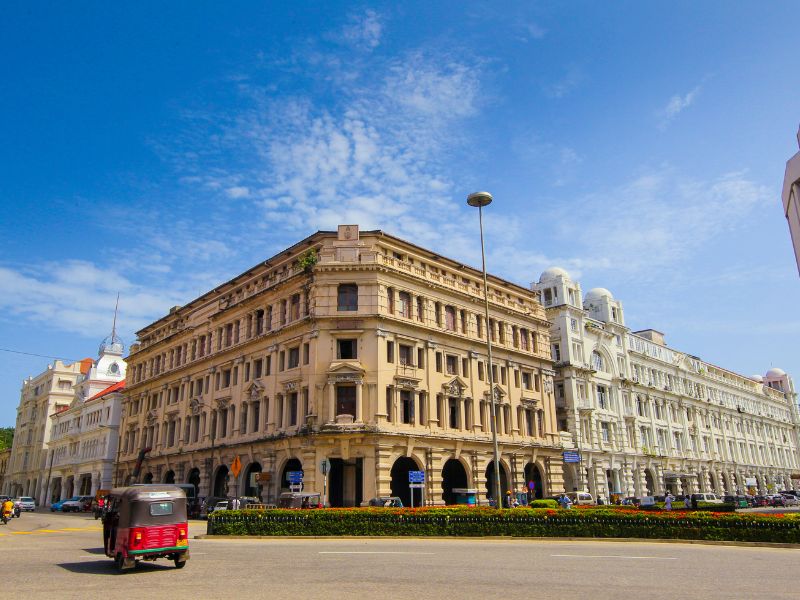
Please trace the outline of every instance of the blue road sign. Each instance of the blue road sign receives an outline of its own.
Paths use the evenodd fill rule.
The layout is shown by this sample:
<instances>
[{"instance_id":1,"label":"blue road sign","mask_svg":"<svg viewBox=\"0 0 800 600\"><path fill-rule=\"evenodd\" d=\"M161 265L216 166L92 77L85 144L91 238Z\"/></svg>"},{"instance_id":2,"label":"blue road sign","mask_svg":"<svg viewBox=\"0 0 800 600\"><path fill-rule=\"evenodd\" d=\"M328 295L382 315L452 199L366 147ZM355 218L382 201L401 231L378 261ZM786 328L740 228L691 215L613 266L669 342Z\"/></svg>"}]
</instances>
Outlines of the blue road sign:
<instances>
[{"instance_id":1,"label":"blue road sign","mask_svg":"<svg viewBox=\"0 0 800 600\"><path fill-rule=\"evenodd\" d=\"M566 463L580 463L580 457L579 452L575 451L564 451L563 454L563 461Z\"/></svg>"},{"instance_id":2,"label":"blue road sign","mask_svg":"<svg viewBox=\"0 0 800 600\"><path fill-rule=\"evenodd\" d=\"M425 479L425 471L409 471L408 474L409 479L409 483L424 483Z\"/></svg>"},{"instance_id":3,"label":"blue road sign","mask_svg":"<svg viewBox=\"0 0 800 600\"><path fill-rule=\"evenodd\" d=\"M303 478L304 472L302 471L289 471L286 475L289 483L294 484L299 484L303 482Z\"/></svg>"}]
</instances>

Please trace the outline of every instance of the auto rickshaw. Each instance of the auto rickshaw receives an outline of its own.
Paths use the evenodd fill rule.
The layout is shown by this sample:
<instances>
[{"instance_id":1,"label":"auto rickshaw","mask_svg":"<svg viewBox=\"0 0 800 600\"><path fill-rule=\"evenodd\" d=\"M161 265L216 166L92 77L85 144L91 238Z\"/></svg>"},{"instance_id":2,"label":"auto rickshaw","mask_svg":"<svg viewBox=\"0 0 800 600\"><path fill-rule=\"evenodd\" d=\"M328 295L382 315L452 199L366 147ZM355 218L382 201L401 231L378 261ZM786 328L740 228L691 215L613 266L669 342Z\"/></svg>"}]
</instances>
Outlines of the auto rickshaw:
<instances>
[{"instance_id":1,"label":"auto rickshaw","mask_svg":"<svg viewBox=\"0 0 800 600\"><path fill-rule=\"evenodd\" d=\"M113 489L108 496L108 504L103 521L103 534L105 555L114 559L117 569L121 571L135 567L137 561L167 558L174 561L176 568L183 568L189 557L186 497L184 491L172 485L151 485L146 487L126 487Z\"/></svg>"}]
</instances>

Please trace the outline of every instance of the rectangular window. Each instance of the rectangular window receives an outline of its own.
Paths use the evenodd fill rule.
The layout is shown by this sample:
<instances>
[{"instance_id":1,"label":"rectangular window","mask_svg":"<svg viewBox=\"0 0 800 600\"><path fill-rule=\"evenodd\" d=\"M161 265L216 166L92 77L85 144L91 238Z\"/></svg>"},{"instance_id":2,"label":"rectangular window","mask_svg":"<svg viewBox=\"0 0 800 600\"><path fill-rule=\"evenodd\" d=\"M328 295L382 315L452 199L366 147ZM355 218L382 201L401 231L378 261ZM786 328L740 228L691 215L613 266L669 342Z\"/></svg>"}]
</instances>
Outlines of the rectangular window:
<instances>
[{"instance_id":1,"label":"rectangular window","mask_svg":"<svg viewBox=\"0 0 800 600\"><path fill-rule=\"evenodd\" d=\"M400 315L406 318L411 318L411 295L407 292L400 292L398 296L399 304L399 309Z\"/></svg>"},{"instance_id":2,"label":"rectangular window","mask_svg":"<svg viewBox=\"0 0 800 600\"><path fill-rule=\"evenodd\" d=\"M400 397L401 422L405 424L413 424L414 420L414 416L413 395L411 391L405 390L400 390Z\"/></svg>"},{"instance_id":3,"label":"rectangular window","mask_svg":"<svg viewBox=\"0 0 800 600\"><path fill-rule=\"evenodd\" d=\"M553 360L557 362L560 362L561 360L560 345L556 343L557 344L553 344Z\"/></svg>"},{"instance_id":4,"label":"rectangular window","mask_svg":"<svg viewBox=\"0 0 800 600\"><path fill-rule=\"evenodd\" d=\"M484 381L485 377L484 372L484 363L480 361L477 363L478 371L478 377L479 381Z\"/></svg>"},{"instance_id":5,"label":"rectangular window","mask_svg":"<svg viewBox=\"0 0 800 600\"><path fill-rule=\"evenodd\" d=\"M418 321L423 321L424 317L424 302L423 298L418 296L416 299L416 317Z\"/></svg>"},{"instance_id":6,"label":"rectangular window","mask_svg":"<svg viewBox=\"0 0 800 600\"><path fill-rule=\"evenodd\" d=\"M310 345L309 343L304 343L303 346L303 363L304 365L308 365L309 363Z\"/></svg>"},{"instance_id":7,"label":"rectangular window","mask_svg":"<svg viewBox=\"0 0 800 600\"><path fill-rule=\"evenodd\" d=\"M601 422L601 426L602 440L607 443L610 441L610 427L608 422Z\"/></svg>"},{"instance_id":8,"label":"rectangular window","mask_svg":"<svg viewBox=\"0 0 800 600\"><path fill-rule=\"evenodd\" d=\"M298 293L291 296L290 313L290 320L293 321L300 319L300 294Z\"/></svg>"},{"instance_id":9,"label":"rectangular window","mask_svg":"<svg viewBox=\"0 0 800 600\"><path fill-rule=\"evenodd\" d=\"M393 405L393 393L394 389L390 386L387 386L386 391L386 396L385 400L387 420L392 423L393 417L392 411Z\"/></svg>"},{"instance_id":10,"label":"rectangular window","mask_svg":"<svg viewBox=\"0 0 800 600\"><path fill-rule=\"evenodd\" d=\"M518 370L514 369L513 371L514 379L514 386L516 387L520 387L520 374Z\"/></svg>"},{"instance_id":11,"label":"rectangular window","mask_svg":"<svg viewBox=\"0 0 800 600\"><path fill-rule=\"evenodd\" d=\"M271 356L267 356L265 359L265 375L269 376L270 374L271 376Z\"/></svg>"},{"instance_id":12,"label":"rectangular window","mask_svg":"<svg viewBox=\"0 0 800 600\"><path fill-rule=\"evenodd\" d=\"M337 295L337 311L358 311L358 286L355 284L342 284L338 286Z\"/></svg>"},{"instance_id":13,"label":"rectangular window","mask_svg":"<svg viewBox=\"0 0 800 600\"><path fill-rule=\"evenodd\" d=\"M337 339L337 358L343 360L352 360L357 358L357 340L353 339Z\"/></svg>"},{"instance_id":14,"label":"rectangular window","mask_svg":"<svg viewBox=\"0 0 800 600\"><path fill-rule=\"evenodd\" d=\"M506 367L501 367L501 384L504 385L506 384L507 375L507 371Z\"/></svg>"},{"instance_id":15,"label":"rectangular window","mask_svg":"<svg viewBox=\"0 0 800 600\"><path fill-rule=\"evenodd\" d=\"M289 426L293 426L298 424L298 396L297 392L290 393L288 398L289 404Z\"/></svg>"},{"instance_id":16,"label":"rectangular window","mask_svg":"<svg viewBox=\"0 0 800 600\"><path fill-rule=\"evenodd\" d=\"M445 306L445 328L449 331L456 331L456 312L454 307L450 306Z\"/></svg>"},{"instance_id":17,"label":"rectangular window","mask_svg":"<svg viewBox=\"0 0 800 600\"><path fill-rule=\"evenodd\" d=\"M449 427L452 429L457 429L459 425L458 419L459 415L459 401L454 398L448 398L448 413Z\"/></svg>"},{"instance_id":18,"label":"rectangular window","mask_svg":"<svg viewBox=\"0 0 800 600\"><path fill-rule=\"evenodd\" d=\"M481 338L483 337L483 317L479 315L476 315L476 332L478 337Z\"/></svg>"},{"instance_id":19,"label":"rectangular window","mask_svg":"<svg viewBox=\"0 0 800 600\"><path fill-rule=\"evenodd\" d=\"M394 364L393 363L395 362L394 357L394 342L390 341L387 341L387 362Z\"/></svg>"},{"instance_id":20,"label":"rectangular window","mask_svg":"<svg viewBox=\"0 0 800 600\"><path fill-rule=\"evenodd\" d=\"M425 356L425 352L423 348L418 348L417 353L417 366L420 368L424 368L425 364L424 358Z\"/></svg>"},{"instance_id":21,"label":"rectangular window","mask_svg":"<svg viewBox=\"0 0 800 600\"><path fill-rule=\"evenodd\" d=\"M278 371L280 372L284 371L285 365L285 352L280 350L279 354L278 367Z\"/></svg>"},{"instance_id":22,"label":"rectangular window","mask_svg":"<svg viewBox=\"0 0 800 600\"><path fill-rule=\"evenodd\" d=\"M531 380L531 375L530 373L522 372L521 377L522 383L522 387L525 389L530 390L532 389Z\"/></svg>"},{"instance_id":23,"label":"rectangular window","mask_svg":"<svg viewBox=\"0 0 800 600\"><path fill-rule=\"evenodd\" d=\"M457 369L457 365L458 357L451 355L446 355L446 373L450 375L458 375Z\"/></svg>"},{"instance_id":24,"label":"rectangular window","mask_svg":"<svg viewBox=\"0 0 800 600\"><path fill-rule=\"evenodd\" d=\"M401 365L408 366L413 366L413 349L410 345L399 344L398 350L399 352L399 360Z\"/></svg>"},{"instance_id":25,"label":"rectangular window","mask_svg":"<svg viewBox=\"0 0 800 600\"><path fill-rule=\"evenodd\" d=\"M244 368L244 381L247 382L250 380L250 374L251 368L250 363L245 363Z\"/></svg>"},{"instance_id":26,"label":"rectangular window","mask_svg":"<svg viewBox=\"0 0 800 600\"><path fill-rule=\"evenodd\" d=\"M336 390L336 414L341 415L345 414L352 415L355 419L356 411L356 386L337 385Z\"/></svg>"},{"instance_id":27,"label":"rectangular window","mask_svg":"<svg viewBox=\"0 0 800 600\"><path fill-rule=\"evenodd\" d=\"M461 370L462 376L467 377L469 374L468 365L469 367L469 362L467 358L462 358L462 372Z\"/></svg>"},{"instance_id":28,"label":"rectangular window","mask_svg":"<svg viewBox=\"0 0 800 600\"><path fill-rule=\"evenodd\" d=\"M442 372L442 353L440 352L436 352L435 356L436 366L436 371L440 373Z\"/></svg>"},{"instance_id":29,"label":"rectangular window","mask_svg":"<svg viewBox=\"0 0 800 600\"><path fill-rule=\"evenodd\" d=\"M299 367L300 348L299 347L295 347L288 350L288 369Z\"/></svg>"}]
</instances>

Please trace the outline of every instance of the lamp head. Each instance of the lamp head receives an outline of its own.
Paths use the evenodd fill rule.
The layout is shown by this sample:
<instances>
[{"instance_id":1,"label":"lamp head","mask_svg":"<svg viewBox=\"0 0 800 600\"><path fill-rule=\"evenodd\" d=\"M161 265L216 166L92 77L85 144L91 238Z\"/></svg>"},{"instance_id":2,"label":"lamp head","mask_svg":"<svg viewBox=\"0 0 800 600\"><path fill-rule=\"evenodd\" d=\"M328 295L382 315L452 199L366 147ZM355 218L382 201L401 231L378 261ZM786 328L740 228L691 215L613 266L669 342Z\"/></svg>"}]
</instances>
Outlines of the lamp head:
<instances>
[{"instance_id":1,"label":"lamp head","mask_svg":"<svg viewBox=\"0 0 800 600\"><path fill-rule=\"evenodd\" d=\"M473 207L482 207L486 206L491 203L493 199L491 194L488 192L483 191L470 194L467 199L467 204Z\"/></svg>"}]
</instances>

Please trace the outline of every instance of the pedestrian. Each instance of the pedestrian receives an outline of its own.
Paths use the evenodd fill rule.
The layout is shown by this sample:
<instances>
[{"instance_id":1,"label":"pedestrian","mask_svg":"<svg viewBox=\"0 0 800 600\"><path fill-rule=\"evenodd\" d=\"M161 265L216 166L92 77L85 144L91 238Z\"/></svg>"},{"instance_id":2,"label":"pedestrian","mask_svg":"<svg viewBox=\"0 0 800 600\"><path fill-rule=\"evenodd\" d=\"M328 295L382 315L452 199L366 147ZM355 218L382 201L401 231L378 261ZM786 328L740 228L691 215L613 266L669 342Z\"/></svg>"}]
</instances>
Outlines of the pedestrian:
<instances>
[{"instance_id":1,"label":"pedestrian","mask_svg":"<svg viewBox=\"0 0 800 600\"><path fill-rule=\"evenodd\" d=\"M234 497L231 502L232 506L232 510L239 510L240 506L240 501L238 497Z\"/></svg>"},{"instance_id":2,"label":"pedestrian","mask_svg":"<svg viewBox=\"0 0 800 600\"><path fill-rule=\"evenodd\" d=\"M670 511L672 510L672 504L673 498L672 496L669 492L665 498L665 510Z\"/></svg>"},{"instance_id":3,"label":"pedestrian","mask_svg":"<svg viewBox=\"0 0 800 600\"><path fill-rule=\"evenodd\" d=\"M691 496L690 494L686 494L684 500L684 505L685 509L689 509L691 506Z\"/></svg>"}]
</instances>

